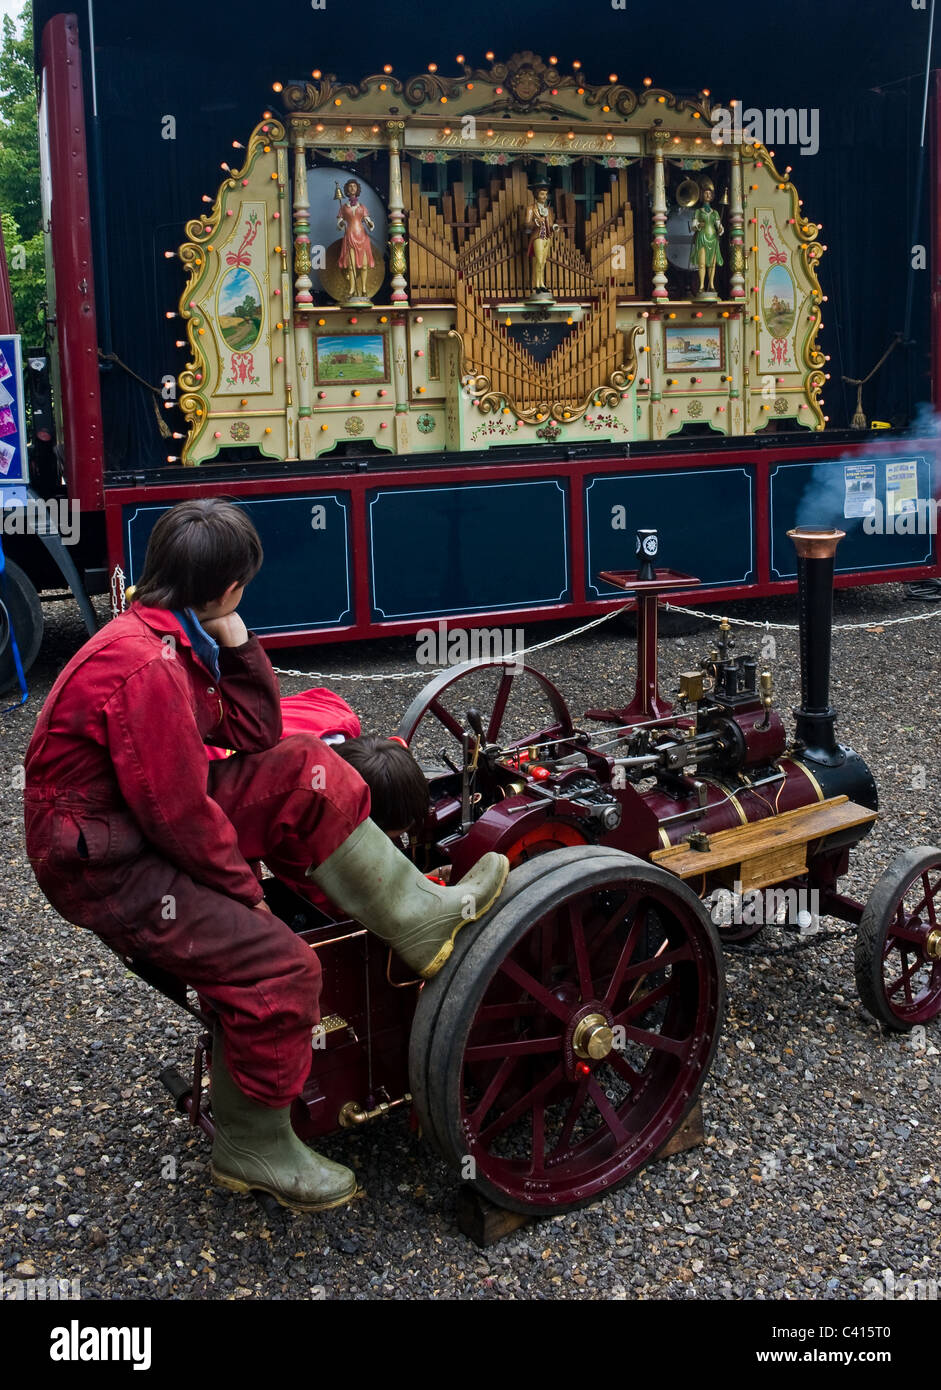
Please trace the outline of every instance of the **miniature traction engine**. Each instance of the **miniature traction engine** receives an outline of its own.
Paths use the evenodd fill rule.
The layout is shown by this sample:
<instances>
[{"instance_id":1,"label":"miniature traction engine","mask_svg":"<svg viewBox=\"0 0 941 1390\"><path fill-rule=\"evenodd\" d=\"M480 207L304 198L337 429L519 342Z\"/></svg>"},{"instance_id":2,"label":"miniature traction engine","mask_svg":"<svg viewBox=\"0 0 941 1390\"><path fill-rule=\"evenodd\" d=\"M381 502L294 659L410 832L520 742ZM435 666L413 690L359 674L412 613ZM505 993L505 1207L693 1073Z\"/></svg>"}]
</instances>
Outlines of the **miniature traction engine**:
<instances>
[{"instance_id":1,"label":"miniature traction engine","mask_svg":"<svg viewBox=\"0 0 941 1390\"><path fill-rule=\"evenodd\" d=\"M512 660L467 662L438 674L410 705L397 730L426 767L432 810L409 852L426 872L447 863L457 880L489 849L506 853L513 867L503 893L486 917L457 934L453 955L432 982L410 979L396 958L356 922L332 920L270 878L265 891L272 908L317 950L323 970L323 1021L314 1034L310 1077L294 1112L295 1128L305 1140L366 1122L410 1104L426 1139L477 1195L509 1210L536 1216L581 1205L626 1180L664 1149L689 1114L712 1064L725 1012L723 945L739 948L762 924L723 921L703 901L771 889L786 919L775 923L796 933L807 918L792 909L799 900L857 927L856 982L863 1005L884 1026L902 1032L941 1013L941 848L907 849L888 868L864 906L838 891L852 849L877 819L877 787L862 758L836 741L829 683L833 558L841 531L791 531L798 553L802 696L792 741L773 704L771 675L750 655L736 655L730 625L722 620L716 647L697 669L682 674L676 710L662 697L657 684L657 605L661 597L698 581L655 564L657 532L638 532L639 570L602 576L635 596L638 610L636 690L628 706L586 712L601 729L577 729L558 689L537 671ZM212 1130L200 1088L202 1043L192 1084L171 1069L163 1078L193 1122ZM154 980L185 1005L182 984Z\"/></svg>"}]
</instances>

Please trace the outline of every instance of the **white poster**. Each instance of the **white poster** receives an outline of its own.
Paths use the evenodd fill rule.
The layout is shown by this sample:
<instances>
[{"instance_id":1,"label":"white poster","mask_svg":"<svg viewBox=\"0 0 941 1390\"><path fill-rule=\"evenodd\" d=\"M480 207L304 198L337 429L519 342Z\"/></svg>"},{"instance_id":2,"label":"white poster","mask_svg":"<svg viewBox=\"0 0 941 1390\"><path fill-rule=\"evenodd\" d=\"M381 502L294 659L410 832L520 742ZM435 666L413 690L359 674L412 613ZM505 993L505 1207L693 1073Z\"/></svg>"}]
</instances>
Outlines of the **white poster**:
<instances>
[{"instance_id":1,"label":"white poster","mask_svg":"<svg viewBox=\"0 0 941 1390\"><path fill-rule=\"evenodd\" d=\"M865 517L874 511L876 500L876 464L844 464L844 518L849 519Z\"/></svg>"}]
</instances>

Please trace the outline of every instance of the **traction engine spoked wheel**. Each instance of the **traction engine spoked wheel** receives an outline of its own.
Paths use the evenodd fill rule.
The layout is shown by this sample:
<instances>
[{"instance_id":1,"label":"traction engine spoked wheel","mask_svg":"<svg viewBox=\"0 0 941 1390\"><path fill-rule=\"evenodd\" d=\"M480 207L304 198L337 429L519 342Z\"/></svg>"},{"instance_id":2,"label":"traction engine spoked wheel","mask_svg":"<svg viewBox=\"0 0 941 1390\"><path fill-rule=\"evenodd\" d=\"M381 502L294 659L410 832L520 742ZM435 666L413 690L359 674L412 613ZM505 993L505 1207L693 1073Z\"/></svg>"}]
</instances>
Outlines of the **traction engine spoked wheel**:
<instances>
[{"instance_id":1,"label":"traction engine spoked wheel","mask_svg":"<svg viewBox=\"0 0 941 1390\"><path fill-rule=\"evenodd\" d=\"M404 714L395 734L411 745L424 721L423 736L428 736L430 720L436 720L459 746L466 729L465 711L475 700L483 718L486 741L491 744L501 743L501 735L508 720L508 707L513 696L523 692L539 696L548 704L549 722L527 737L508 743L508 747L524 746L573 735L574 729L570 712L563 697L552 682L533 668L499 660L474 660L457 665L439 674L418 693ZM474 688L487 680L483 673L488 670L494 671L489 711ZM497 681L496 673L503 669Z\"/></svg>"},{"instance_id":2,"label":"traction engine spoked wheel","mask_svg":"<svg viewBox=\"0 0 941 1390\"><path fill-rule=\"evenodd\" d=\"M554 848L526 859L525 863L511 864L511 871L495 907L479 922L462 930L455 939L453 953L437 977L422 986L410 1036L409 1065L410 1088L416 1112L421 1122L422 1135L443 1155L444 1151L436 1130L428 1099L428 1066L431 1044L442 1004L447 994L447 986L479 933L498 911L507 906L522 890L560 867L582 863L586 857L584 847ZM592 857L623 856L621 851L599 846L591 848Z\"/></svg>"},{"instance_id":3,"label":"traction engine spoked wheel","mask_svg":"<svg viewBox=\"0 0 941 1390\"><path fill-rule=\"evenodd\" d=\"M675 877L632 856L613 850L571 849L540 856L514 872L503 895L482 926L420 995L412 1047L413 1091L422 1124L448 1162L497 1205L535 1216L559 1212L584 1204L629 1179L655 1155L691 1109L712 1062L724 1014L724 970L715 931L699 899Z\"/></svg>"},{"instance_id":4,"label":"traction engine spoked wheel","mask_svg":"<svg viewBox=\"0 0 941 1390\"><path fill-rule=\"evenodd\" d=\"M872 1016L894 1031L907 1032L916 1024L924 1024L941 1014L941 848L919 845L895 857L868 899L858 929L855 956L856 982L861 1001Z\"/></svg>"}]
</instances>

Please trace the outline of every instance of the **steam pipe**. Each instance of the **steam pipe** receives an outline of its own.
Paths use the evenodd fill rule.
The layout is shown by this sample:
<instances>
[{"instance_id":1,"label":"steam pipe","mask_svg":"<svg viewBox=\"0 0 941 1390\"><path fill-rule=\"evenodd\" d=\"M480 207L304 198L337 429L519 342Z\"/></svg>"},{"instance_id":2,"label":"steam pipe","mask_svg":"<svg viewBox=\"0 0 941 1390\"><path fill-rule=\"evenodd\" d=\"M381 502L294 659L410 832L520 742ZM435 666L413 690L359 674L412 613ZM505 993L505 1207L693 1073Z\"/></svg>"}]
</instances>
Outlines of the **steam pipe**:
<instances>
[{"instance_id":1,"label":"steam pipe","mask_svg":"<svg viewBox=\"0 0 941 1390\"><path fill-rule=\"evenodd\" d=\"M835 550L845 533L839 530L801 527L787 533L794 543L798 557L798 593L800 636L801 706L795 711L797 740L803 745L803 757L828 766L841 764L845 755L836 740L834 728L837 712L829 703L832 620L832 596Z\"/></svg>"}]
</instances>

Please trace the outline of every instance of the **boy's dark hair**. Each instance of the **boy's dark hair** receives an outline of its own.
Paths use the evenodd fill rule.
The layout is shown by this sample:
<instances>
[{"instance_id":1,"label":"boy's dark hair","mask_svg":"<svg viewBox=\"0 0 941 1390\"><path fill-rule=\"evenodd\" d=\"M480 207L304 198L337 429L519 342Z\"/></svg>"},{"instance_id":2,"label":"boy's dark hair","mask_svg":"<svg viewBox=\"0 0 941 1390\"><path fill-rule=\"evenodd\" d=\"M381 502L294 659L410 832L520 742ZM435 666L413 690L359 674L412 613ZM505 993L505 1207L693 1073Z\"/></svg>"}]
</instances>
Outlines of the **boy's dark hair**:
<instances>
[{"instance_id":1,"label":"boy's dark hair","mask_svg":"<svg viewBox=\"0 0 941 1390\"><path fill-rule=\"evenodd\" d=\"M258 573L264 557L258 533L245 511L227 499L213 497L186 501L171 508L159 518L151 533L142 574L136 585L134 599L147 606L175 609L199 608L219 598L232 583L246 584Z\"/></svg>"},{"instance_id":2,"label":"boy's dark hair","mask_svg":"<svg viewBox=\"0 0 941 1390\"><path fill-rule=\"evenodd\" d=\"M428 810L430 798L426 779L419 766L407 749L385 737L368 734L336 744L334 750L356 770L369 787L371 796L370 817L382 830L396 832L412 831L422 826Z\"/></svg>"}]
</instances>

